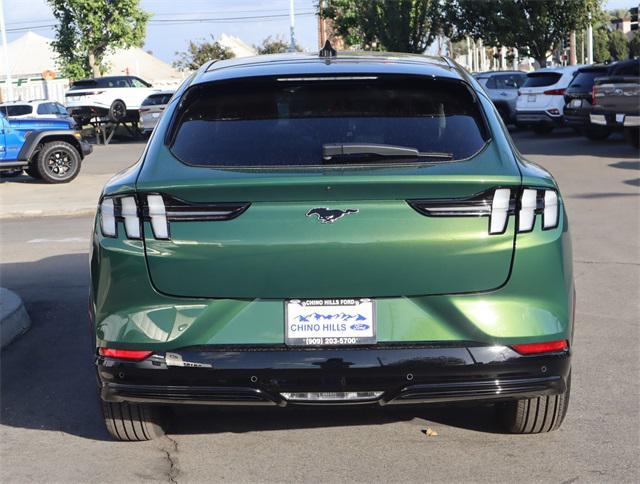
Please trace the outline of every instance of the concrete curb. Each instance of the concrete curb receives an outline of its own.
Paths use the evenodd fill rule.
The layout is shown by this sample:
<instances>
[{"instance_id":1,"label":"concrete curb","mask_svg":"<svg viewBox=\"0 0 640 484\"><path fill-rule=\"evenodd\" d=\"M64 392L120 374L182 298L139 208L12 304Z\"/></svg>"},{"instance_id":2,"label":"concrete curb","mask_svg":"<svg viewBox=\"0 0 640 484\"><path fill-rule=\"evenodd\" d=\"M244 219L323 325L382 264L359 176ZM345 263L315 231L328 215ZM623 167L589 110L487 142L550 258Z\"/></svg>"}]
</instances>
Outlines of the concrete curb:
<instances>
[{"instance_id":1,"label":"concrete curb","mask_svg":"<svg viewBox=\"0 0 640 484\"><path fill-rule=\"evenodd\" d=\"M30 318L24 306L22 299L15 293L4 288L0 288L0 348L4 348L30 328L31 324Z\"/></svg>"}]
</instances>

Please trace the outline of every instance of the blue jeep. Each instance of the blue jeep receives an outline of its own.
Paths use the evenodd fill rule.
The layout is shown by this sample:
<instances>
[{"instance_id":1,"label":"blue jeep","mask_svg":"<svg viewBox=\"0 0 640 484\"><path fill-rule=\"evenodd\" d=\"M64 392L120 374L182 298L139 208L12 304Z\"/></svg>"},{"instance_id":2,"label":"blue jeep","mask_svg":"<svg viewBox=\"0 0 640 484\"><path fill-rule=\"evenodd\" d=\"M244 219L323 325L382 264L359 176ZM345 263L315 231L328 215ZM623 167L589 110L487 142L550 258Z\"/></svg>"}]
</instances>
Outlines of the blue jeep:
<instances>
[{"instance_id":1,"label":"blue jeep","mask_svg":"<svg viewBox=\"0 0 640 484\"><path fill-rule=\"evenodd\" d=\"M81 133L74 130L67 119L33 119L23 118L10 120L0 113L0 174L8 176L20 174L23 170L32 177L51 183L63 183L71 181L79 174L81 163L85 156L91 153L93 147L81 138Z\"/></svg>"}]
</instances>

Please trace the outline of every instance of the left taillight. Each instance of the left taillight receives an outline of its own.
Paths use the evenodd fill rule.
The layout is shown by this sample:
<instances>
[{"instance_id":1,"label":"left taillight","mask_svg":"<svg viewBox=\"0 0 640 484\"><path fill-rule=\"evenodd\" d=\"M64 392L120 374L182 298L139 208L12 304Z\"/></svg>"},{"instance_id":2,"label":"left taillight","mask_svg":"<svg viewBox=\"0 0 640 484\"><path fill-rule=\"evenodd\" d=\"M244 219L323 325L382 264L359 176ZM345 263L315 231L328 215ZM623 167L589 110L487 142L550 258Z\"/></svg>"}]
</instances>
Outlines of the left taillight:
<instances>
[{"instance_id":1,"label":"left taillight","mask_svg":"<svg viewBox=\"0 0 640 484\"><path fill-rule=\"evenodd\" d=\"M125 230L126 237L130 239L141 239L141 234L140 215L137 201L135 196L131 195L126 196L112 197L105 197L100 204L99 213L100 227L103 236L115 238L118 236L118 223L123 221Z\"/></svg>"}]
</instances>

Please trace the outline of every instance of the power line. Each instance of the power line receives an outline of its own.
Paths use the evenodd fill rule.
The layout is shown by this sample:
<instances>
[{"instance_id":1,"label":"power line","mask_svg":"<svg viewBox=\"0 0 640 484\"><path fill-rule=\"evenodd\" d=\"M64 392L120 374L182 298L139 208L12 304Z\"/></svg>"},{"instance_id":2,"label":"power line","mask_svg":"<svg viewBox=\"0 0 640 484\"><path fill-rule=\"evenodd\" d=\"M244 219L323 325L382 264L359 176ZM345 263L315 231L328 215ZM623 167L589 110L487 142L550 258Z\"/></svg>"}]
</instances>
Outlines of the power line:
<instances>
[{"instance_id":1,"label":"power line","mask_svg":"<svg viewBox=\"0 0 640 484\"><path fill-rule=\"evenodd\" d=\"M288 13L284 14L259 15L251 16L227 17L179 19L149 19L148 24L165 25L177 25L199 23L231 23L241 21L246 22L271 21L290 17ZM57 22L52 24L47 24L31 26L17 27L7 29L7 32L18 32L32 30L48 29L58 26ZM297 12L295 17L307 17L316 15L315 11Z\"/></svg>"}]
</instances>

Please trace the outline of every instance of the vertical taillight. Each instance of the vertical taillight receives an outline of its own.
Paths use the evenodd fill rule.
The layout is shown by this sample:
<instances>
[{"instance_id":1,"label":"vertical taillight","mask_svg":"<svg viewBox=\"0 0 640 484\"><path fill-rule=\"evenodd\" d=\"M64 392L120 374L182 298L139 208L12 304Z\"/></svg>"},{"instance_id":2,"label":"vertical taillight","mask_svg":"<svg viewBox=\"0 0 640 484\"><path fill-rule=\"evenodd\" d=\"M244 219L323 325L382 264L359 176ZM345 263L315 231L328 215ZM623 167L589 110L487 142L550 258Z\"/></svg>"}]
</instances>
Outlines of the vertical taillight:
<instances>
[{"instance_id":1,"label":"vertical taillight","mask_svg":"<svg viewBox=\"0 0 640 484\"><path fill-rule=\"evenodd\" d=\"M99 215L101 231L104 236L109 237L116 237L117 233L117 228L115 214L114 200L108 198L103 200L100 206L100 210Z\"/></svg>"},{"instance_id":2,"label":"vertical taillight","mask_svg":"<svg viewBox=\"0 0 640 484\"><path fill-rule=\"evenodd\" d=\"M543 220L543 229L551 229L557 227L559 218L559 209L557 192L553 190L545 190L544 195Z\"/></svg>"},{"instance_id":3,"label":"vertical taillight","mask_svg":"<svg viewBox=\"0 0 640 484\"><path fill-rule=\"evenodd\" d=\"M510 202L510 197L511 191L508 189L496 189L492 198L489 233L492 234L500 234L505 231L508 219Z\"/></svg>"},{"instance_id":4,"label":"vertical taillight","mask_svg":"<svg viewBox=\"0 0 640 484\"><path fill-rule=\"evenodd\" d=\"M138 214L138 210L135 198L131 196L120 198L121 204L121 215L124 221L127 238L134 239L140 239L140 220Z\"/></svg>"},{"instance_id":5,"label":"vertical taillight","mask_svg":"<svg viewBox=\"0 0 640 484\"><path fill-rule=\"evenodd\" d=\"M168 222L167 224L166 210L163 198L161 195L148 195L147 198L148 210L148 214L151 221L152 228L155 238L160 239L168 239L169 237Z\"/></svg>"},{"instance_id":6,"label":"vertical taillight","mask_svg":"<svg viewBox=\"0 0 640 484\"><path fill-rule=\"evenodd\" d=\"M591 97L591 102L592 106L595 106L597 104L596 95L596 87L595 84L592 88Z\"/></svg>"},{"instance_id":7,"label":"vertical taillight","mask_svg":"<svg viewBox=\"0 0 640 484\"><path fill-rule=\"evenodd\" d=\"M535 222L535 214L537 207L537 190L533 189L525 189L522 193L520 206L518 230L520 232L527 232L532 230Z\"/></svg>"}]
</instances>

